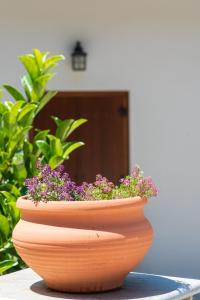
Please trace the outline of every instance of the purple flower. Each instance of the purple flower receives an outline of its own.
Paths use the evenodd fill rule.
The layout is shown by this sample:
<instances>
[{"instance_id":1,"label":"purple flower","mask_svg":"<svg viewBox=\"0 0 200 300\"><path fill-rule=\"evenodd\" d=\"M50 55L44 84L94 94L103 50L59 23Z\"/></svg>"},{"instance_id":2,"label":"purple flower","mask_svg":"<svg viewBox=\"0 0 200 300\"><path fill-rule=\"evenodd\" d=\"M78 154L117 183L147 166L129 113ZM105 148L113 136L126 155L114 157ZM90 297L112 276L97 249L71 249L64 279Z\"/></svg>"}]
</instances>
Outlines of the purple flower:
<instances>
[{"instance_id":1,"label":"purple flower","mask_svg":"<svg viewBox=\"0 0 200 300\"><path fill-rule=\"evenodd\" d=\"M58 166L55 170L59 173L62 174L64 170L64 165L62 165Z\"/></svg>"},{"instance_id":2,"label":"purple flower","mask_svg":"<svg viewBox=\"0 0 200 300\"><path fill-rule=\"evenodd\" d=\"M46 197L47 195L47 190L46 190L44 191L43 191L40 193L41 197Z\"/></svg>"},{"instance_id":3,"label":"purple flower","mask_svg":"<svg viewBox=\"0 0 200 300\"><path fill-rule=\"evenodd\" d=\"M100 174L96 175L96 179L94 183L89 183L83 182L80 186L71 180L69 174L64 172L64 166L62 165L53 170L49 165L44 165L40 162L37 161L38 175L26 180L25 184L28 190L29 196L34 202L43 201L45 202L50 201L69 201L94 200L119 198L134 197L135 195L150 197L158 195L158 190L150 177L143 177L140 168L136 165L131 176L127 176L124 178L120 179L120 185L116 186L105 177Z\"/></svg>"},{"instance_id":4,"label":"purple flower","mask_svg":"<svg viewBox=\"0 0 200 300\"><path fill-rule=\"evenodd\" d=\"M38 170L42 170L43 166L40 160L39 159L36 163L36 167Z\"/></svg>"},{"instance_id":5,"label":"purple flower","mask_svg":"<svg viewBox=\"0 0 200 300\"><path fill-rule=\"evenodd\" d=\"M72 181L67 173L64 173L64 166L62 165L53 170L51 168L49 165L42 165L41 162L37 162L37 167L39 172L38 176L26 180L25 183L28 189L29 194L34 201L43 200L43 201L56 200L63 200L72 201L76 199L80 198L83 193L83 188L78 186Z\"/></svg>"},{"instance_id":6,"label":"purple flower","mask_svg":"<svg viewBox=\"0 0 200 300\"><path fill-rule=\"evenodd\" d=\"M107 185L108 186L103 187L102 189L103 193L110 193L112 190L112 188Z\"/></svg>"},{"instance_id":7,"label":"purple flower","mask_svg":"<svg viewBox=\"0 0 200 300\"><path fill-rule=\"evenodd\" d=\"M141 196L146 196L148 197L157 196L158 192L159 192L156 186L152 180L151 177L145 177L141 179L140 179L136 187L136 188Z\"/></svg>"},{"instance_id":8,"label":"purple flower","mask_svg":"<svg viewBox=\"0 0 200 300\"><path fill-rule=\"evenodd\" d=\"M141 177L141 170L139 166L138 165L134 165L136 166L134 167L131 175L135 178L137 178Z\"/></svg>"},{"instance_id":9,"label":"purple flower","mask_svg":"<svg viewBox=\"0 0 200 300\"><path fill-rule=\"evenodd\" d=\"M45 177L50 175L51 173L51 167L49 165L45 165L42 167L41 167L40 171L41 169L41 174Z\"/></svg>"},{"instance_id":10,"label":"purple flower","mask_svg":"<svg viewBox=\"0 0 200 300\"><path fill-rule=\"evenodd\" d=\"M101 174L97 174L96 177L96 181L102 181L103 180L103 176Z\"/></svg>"},{"instance_id":11,"label":"purple flower","mask_svg":"<svg viewBox=\"0 0 200 300\"><path fill-rule=\"evenodd\" d=\"M76 185L73 181L69 180L64 183L64 188L69 191L73 191L76 187Z\"/></svg>"},{"instance_id":12,"label":"purple flower","mask_svg":"<svg viewBox=\"0 0 200 300\"><path fill-rule=\"evenodd\" d=\"M114 184L107 179L108 178L101 176L103 175L98 174L97 176L96 174L96 181L94 182L94 186L95 186L101 189L103 193L109 193L111 192L113 187L114 187Z\"/></svg>"},{"instance_id":13,"label":"purple flower","mask_svg":"<svg viewBox=\"0 0 200 300\"><path fill-rule=\"evenodd\" d=\"M72 196L68 193L64 191L60 194L60 196L58 200L71 201L73 201L74 200Z\"/></svg>"},{"instance_id":14,"label":"purple flower","mask_svg":"<svg viewBox=\"0 0 200 300\"><path fill-rule=\"evenodd\" d=\"M27 179L26 178L25 183L30 193L34 193L37 187L38 183L39 182L38 177L34 176L34 177L30 179Z\"/></svg>"},{"instance_id":15,"label":"purple flower","mask_svg":"<svg viewBox=\"0 0 200 300\"><path fill-rule=\"evenodd\" d=\"M69 174L64 172L62 176L62 179L65 181L70 180Z\"/></svg>"},{"instance_id":16,"label":"purple flower","mask_svg":"<svg viewBox=\"0 0 200 300\"><path fill-rule=\"evenodd\" d=\"M124 185L125 186L129 186L130 184L130 179L126 178L121 178L120 181L120 183Z\"/></svg>"},{"instance_id":17,"label":"purple flower","mask_svg":"<svg viewBox=\"0 0 200 300\"><path fill-rule=\"evenodd\" d=\"M76 192L79 194L84 194L84 188L81 184L81 186L77 186L76 188Z\"/></svg>"}]
</instances>

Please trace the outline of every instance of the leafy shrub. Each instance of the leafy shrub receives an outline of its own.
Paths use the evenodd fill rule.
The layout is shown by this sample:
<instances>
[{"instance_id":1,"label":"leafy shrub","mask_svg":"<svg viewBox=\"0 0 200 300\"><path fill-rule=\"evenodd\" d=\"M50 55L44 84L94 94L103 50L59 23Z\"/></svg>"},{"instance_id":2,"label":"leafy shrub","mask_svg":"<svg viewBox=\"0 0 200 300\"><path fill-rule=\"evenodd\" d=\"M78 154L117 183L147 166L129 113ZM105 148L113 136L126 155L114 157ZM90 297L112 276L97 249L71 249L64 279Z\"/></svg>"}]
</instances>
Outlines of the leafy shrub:
<instances>
[{"instance_id":1,"label":"leafy shrub","mask_svg":"<svg viewBox=\"0 0 200 300\"><path fill-rule=\"evenodd\" d=\"M71 141L66 141L72 132L86 121L85 119L74 120L70 119L62 120L57 117L52 117L57 127L55 135L50 134L49 130L37 130L32 142L29 141L28 136L33 126L34 118L51 99L56 95L56 91L46 91L47 82L55 75L52 71L59 61L65 58L61 55L57 55L48 57L49 52L44 52L34 49L32 54L21 55L19 58L26 70L26 74L22 76L21 82L23 93L9 85L4 85L4 89L8 92L13 99L7 101L3 101L1 91L0 108L0 274L24 268L24 264L15 251L11 239L13 229L19 219L19 212L15 204L17 198L25 193L25 189L24 182L25 178L34 176L36 173L36 162L39 158L43 163L48 163L54 169L67 159L72 151L83 145L83 142Z\"/></svg>"},{"instance_id":2,"label":"leafy shrub","mask_svg":"<svg viewBox=\"0 0 200 300\"><path fill-rule=\"evenodd\" d=\"M157 196L158 190L150 177L143 177L141 170L138 166L135 167L132 174L124 178L120 179L119 185L115 185L106 178L98 174L94 183L84 183L78 187L70 178L68 173L65 174L63 164L54 170L53 171L49 165L42 165L39 161L37 164L38 171L38 175L26 180L26 184L28 191L27 198L35 202L36 203L40 201L48 202L49 201L63 201L106 200L124 198L137 196L146 197L150 197Z\"/></svg>"}]
</instances>

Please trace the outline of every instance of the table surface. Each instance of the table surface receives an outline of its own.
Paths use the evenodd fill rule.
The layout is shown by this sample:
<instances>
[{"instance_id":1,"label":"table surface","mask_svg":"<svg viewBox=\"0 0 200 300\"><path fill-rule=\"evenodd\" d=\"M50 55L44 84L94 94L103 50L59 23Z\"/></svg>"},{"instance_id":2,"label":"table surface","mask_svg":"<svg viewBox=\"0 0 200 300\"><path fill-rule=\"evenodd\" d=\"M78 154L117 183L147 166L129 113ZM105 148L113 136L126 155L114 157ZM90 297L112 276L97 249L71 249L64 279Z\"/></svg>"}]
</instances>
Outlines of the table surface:
<instances>
[{"instance_id":1,"label":"table surface","mask_svg":"<svg viewBox=\"0 0 200 300\"><path fill-rule=\"evenodd\" d=\"M136 299L143 300L152 299L150 300L180 299L184 299L193 295L200 293L200 280L193 279L179 278L132 272L128 276L124 283L123 287L120 289L108 292L91 294L77 294L61 293L53 291L47 288L40 277L30 269L27 269L2 276L0 276L0 300L10 300L14 299L21 300L49 300L47 299L56 300L65 299L72 300L76 299L99 300L105 299L106 300L110 299L119 300L131 300Z\"/></svg>"}]
</instances>

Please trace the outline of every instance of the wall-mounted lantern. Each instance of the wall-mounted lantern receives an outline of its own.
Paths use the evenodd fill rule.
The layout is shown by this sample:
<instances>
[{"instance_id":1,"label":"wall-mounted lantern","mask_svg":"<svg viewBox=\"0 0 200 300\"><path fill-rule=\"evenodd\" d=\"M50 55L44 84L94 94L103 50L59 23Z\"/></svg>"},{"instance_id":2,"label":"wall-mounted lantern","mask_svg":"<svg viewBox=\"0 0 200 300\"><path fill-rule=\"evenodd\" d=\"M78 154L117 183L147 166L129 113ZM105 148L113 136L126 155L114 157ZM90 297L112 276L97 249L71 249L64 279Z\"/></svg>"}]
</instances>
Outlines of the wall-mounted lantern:
<instances>
[{"instance_id":1,"label":"wall-mounted lantern","mask_svg":"<svg viewBox=\"0 0 200 300\"><path fill-rule=\"evenodd\" d=\"M86 63L87 53L85 52L84 51L80 41L77 41L75 45L74 49L71 55L72 59L72 69L75 71L85 71L86 69Z\"/></svg>"}]
</instances>

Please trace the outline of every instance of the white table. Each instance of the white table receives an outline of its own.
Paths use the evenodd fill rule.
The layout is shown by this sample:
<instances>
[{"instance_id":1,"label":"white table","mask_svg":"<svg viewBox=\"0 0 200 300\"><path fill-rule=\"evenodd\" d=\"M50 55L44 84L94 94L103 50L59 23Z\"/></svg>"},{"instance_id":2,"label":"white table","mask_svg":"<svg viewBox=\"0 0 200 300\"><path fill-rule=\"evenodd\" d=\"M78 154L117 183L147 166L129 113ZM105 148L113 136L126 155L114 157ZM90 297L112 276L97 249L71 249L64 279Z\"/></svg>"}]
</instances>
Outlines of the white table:
<instances>
[{"instance_id":1,"label":"white table","mask_svg":"<svg viewBox=\"0 0 200 300\"><path fill-rule=\"evenodd\" d=\"M171 277L139 273L130 273L122 288L117 290L105 293L87 294L72 294L55 292L47 288L46 287L40 277L30 269L26 269L17 272L2 276L0 276L0 300L10 300L14 299L21 300L58 300L65 299L72 300L76 299L83 300L109 300L113 299L116 300L131 300L135 299L142 300L147 300L186 299L192 299L193 295L200 293L200 280Z\"/></svg>"}]
</instances>

